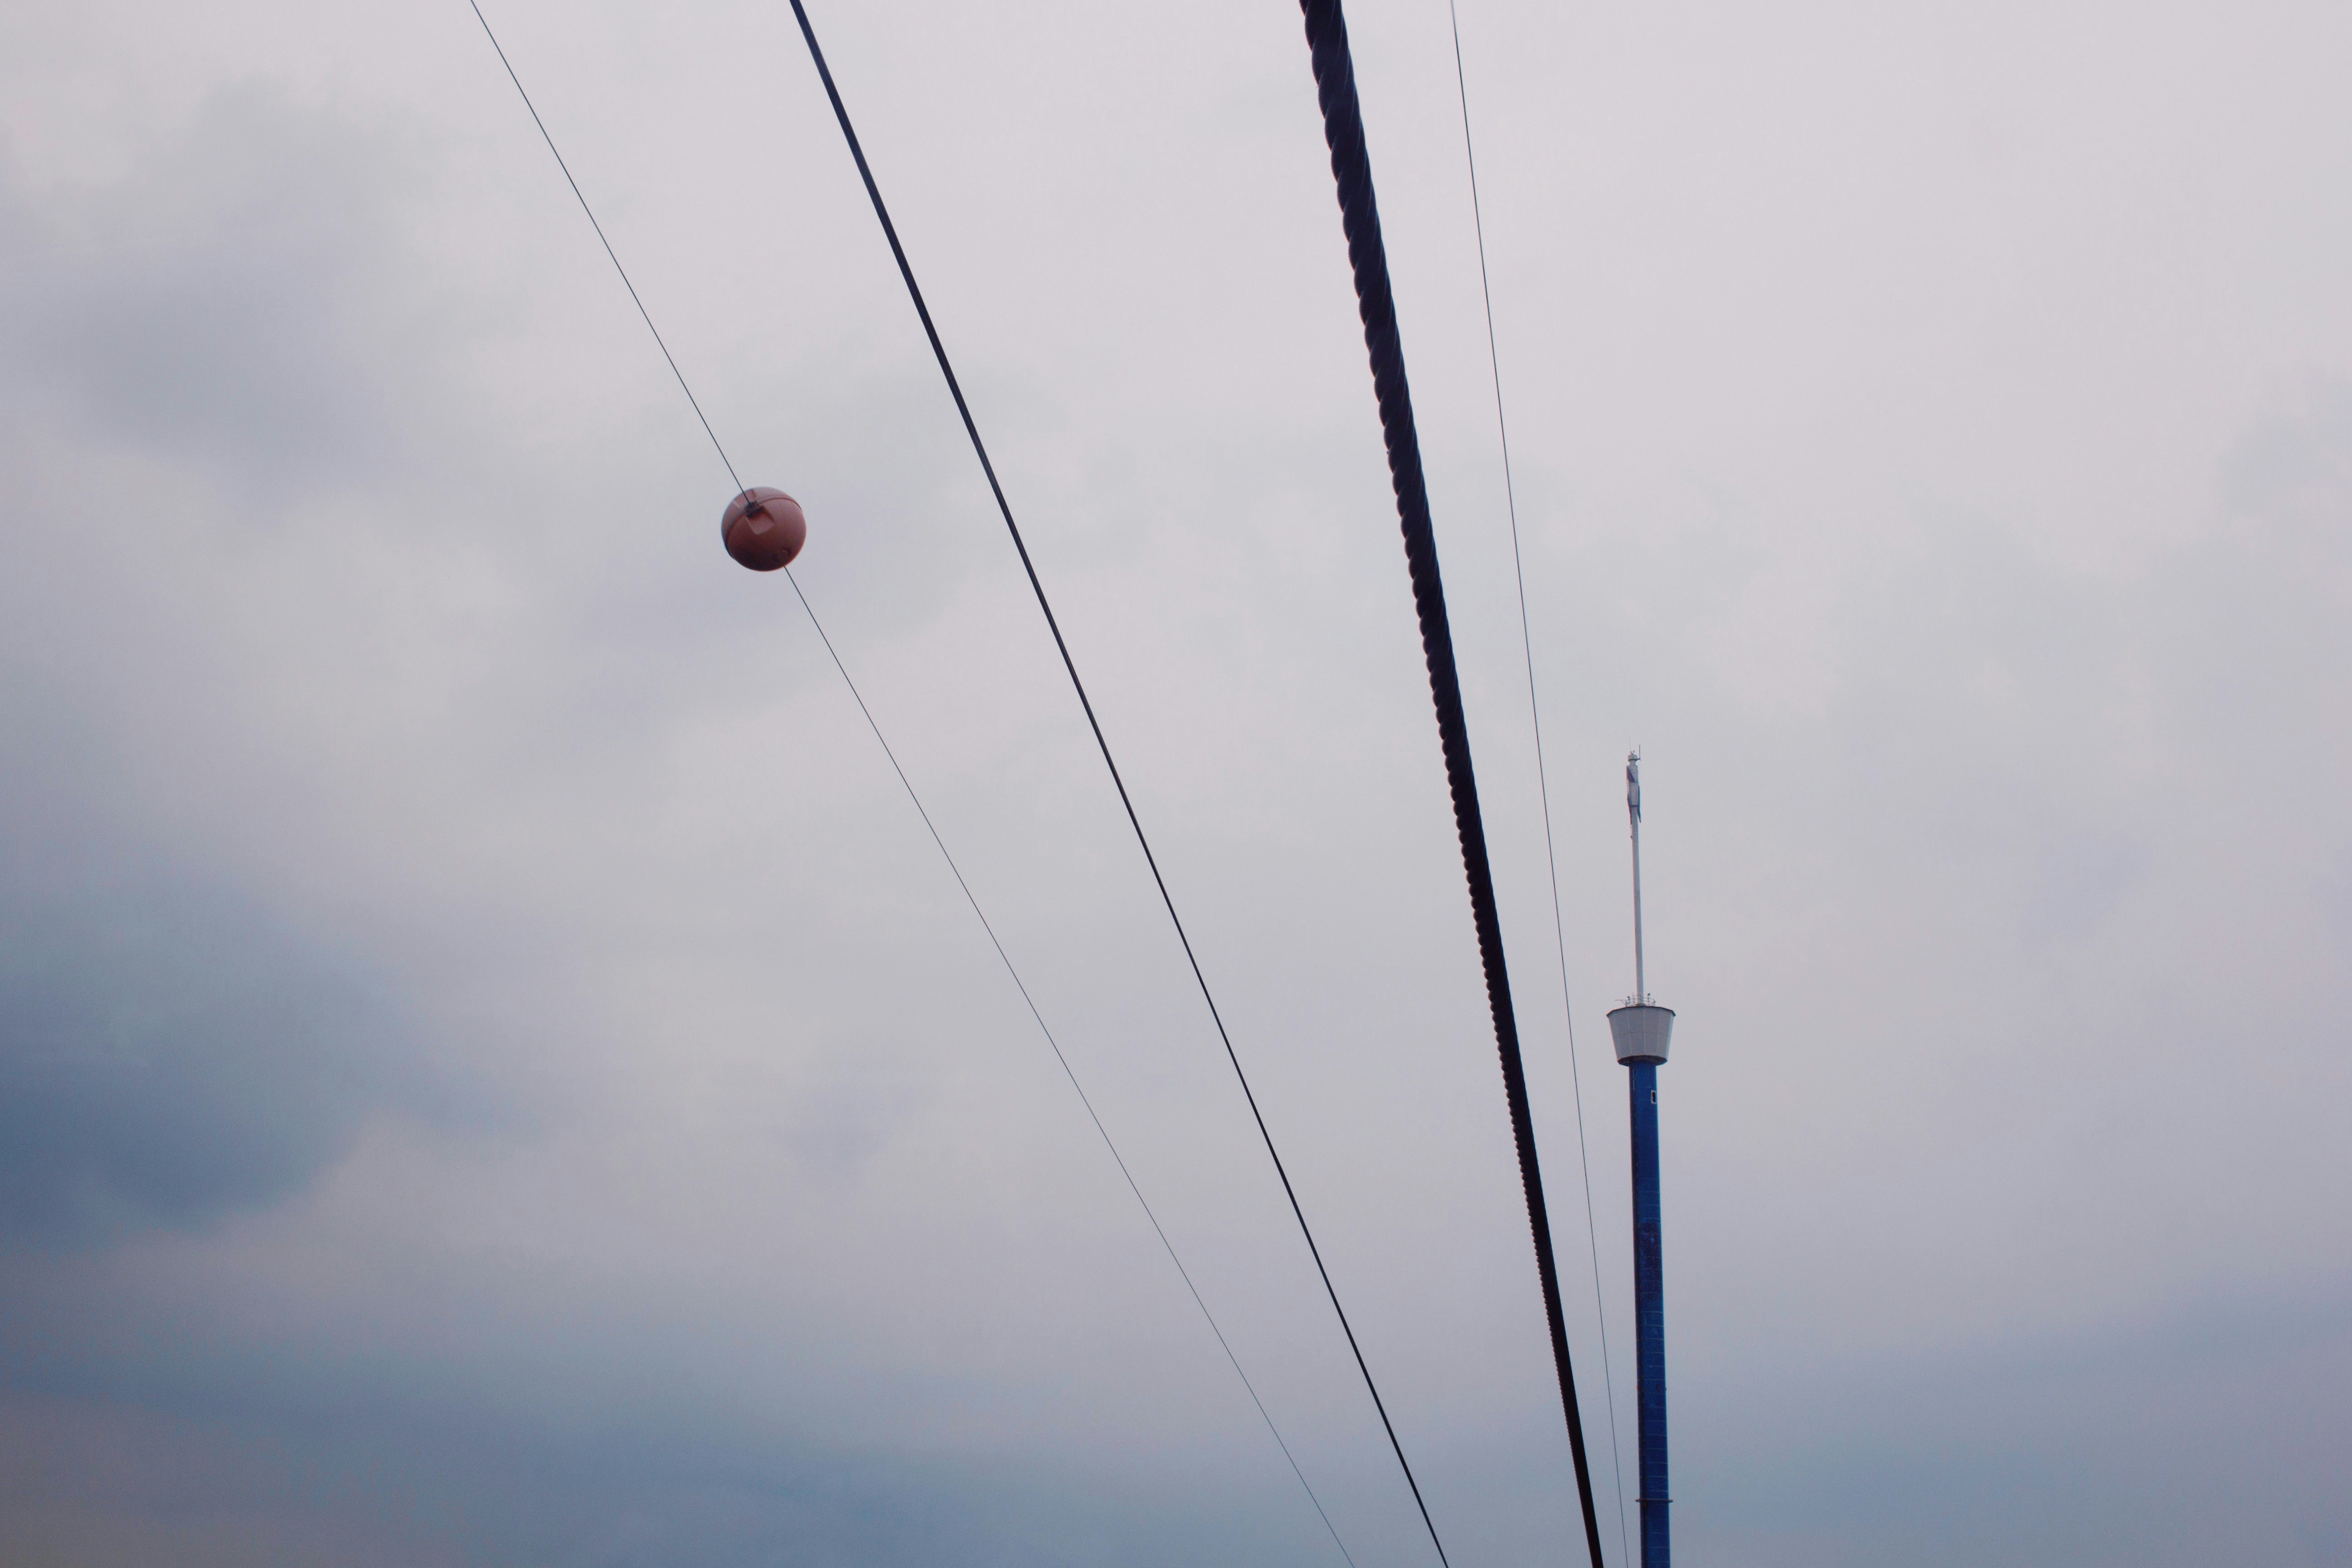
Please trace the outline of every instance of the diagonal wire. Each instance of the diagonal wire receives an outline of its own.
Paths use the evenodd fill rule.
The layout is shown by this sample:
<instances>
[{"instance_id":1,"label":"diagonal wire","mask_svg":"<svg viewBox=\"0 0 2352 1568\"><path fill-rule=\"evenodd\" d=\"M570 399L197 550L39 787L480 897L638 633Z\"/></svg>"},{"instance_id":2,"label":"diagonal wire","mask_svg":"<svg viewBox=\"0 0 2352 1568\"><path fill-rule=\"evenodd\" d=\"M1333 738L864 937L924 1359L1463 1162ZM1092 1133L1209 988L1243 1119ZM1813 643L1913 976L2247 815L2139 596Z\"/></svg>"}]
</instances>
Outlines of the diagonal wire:
<instances>
[{"instance_id":1,"label":"diagonal wire","mask_svg":"<svg viewBox=\"0 0 2352 1568\"><path fill-rule=\"evenodd\" d=\"M1597 1235L1561 918L1559 889L1526 592L1497 346L1456 0L1448 0L1480 272L1510 532L1546 842L1554 927L1579 1136L1579 1150L1585 1201L1611 1429L1612 1469L1620 1522L1622 1560L1631 1563L1622 1487L1622 1460L1597 1247Z\"/></svg>"},{"instance_id":2,"label":"diagonal wire","mask_svg":"<svg viewBox=\"0 0 2352 1568\"><path fill-rule=\"evenodd\" d=\"M467 0L550 150L664 357L729 473L739 495L745 489L661 335L563 159L476 0Z\"/></svg>"},{"instance_id":3,"label":"diagonal wire","mask_svg":"<svg viewBox=\"0 0 2352 1568\"><path fill-rule=\"evenodd\" d=\"M1356 1568L1353 1559L1140 1188L935 825L793 574L785 567L786 579L898 778L1101 1139L1256 1409L1349 1568ZM740 495L746 494L734 468L642 301L476 1L468 2L586 216Z\"/></svg>"},{"instance_id":4,"label":"diagonal wire","mask_svg":"<svg viewBox=\"0 0 2352 1568\"><path fill-rule=\"evenodd\" d=\"M1097 1131L1261 1415L1348 1563L1353 1568L1354 1562L1285 1441L1111 1138L961 870L814 613L788 566L786 574L824 645L968 901Z\"/></svg>"},{"instance_id":5,"label":"diagonal wire","mask_svg":"<svg viewBox=\"0 0 2352 1568\"><path fill-rule=\"evenodd\" d=\"M801 0L789 1L907 289L1286 1194L1442 1564L1450 1565L1409 1463L1256 1100L1075 664Z\"/></svg>"}]
</instances>

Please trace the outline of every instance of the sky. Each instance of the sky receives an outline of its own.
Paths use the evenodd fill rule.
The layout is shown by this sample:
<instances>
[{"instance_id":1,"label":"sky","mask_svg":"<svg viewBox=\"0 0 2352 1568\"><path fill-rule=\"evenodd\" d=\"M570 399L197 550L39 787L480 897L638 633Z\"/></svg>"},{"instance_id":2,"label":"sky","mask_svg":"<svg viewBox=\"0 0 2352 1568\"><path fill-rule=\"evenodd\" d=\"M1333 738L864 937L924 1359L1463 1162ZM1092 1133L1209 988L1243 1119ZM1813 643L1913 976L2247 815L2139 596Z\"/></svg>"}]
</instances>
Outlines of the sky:
<instances>
[{"instance_id":1,"label":"sky","mask_svg":"<svg viewBox=\"0 0 2352 1568\"><path fill-rule=\"evenodd\" d=\"M19 3L0 15L0 1532L11 1564L1301 1563L1434 1561L785 7L485 0L484 9L731 460L811 520L797 581L1324 1511L1300 1489L788 586L725 557L715 537L732 484L467 5ZM1528 641L1525 644L1446 7L1360 0L1348 13L1414 390L1611 1565L1632 1515L1631 1244L1622 1074L1601 1016L1633 990L1624 756L1643 753L1651 989L1679 1011L1660 1077L1675 1542L1689 1563L1844 1564L2352 1564L2352 16L2324 4L1611 7L1580 0L1460 0ZM815 4L811 13L1229 1027L1450 1554L1459 1567L1583 1560L1546 1336L1484 992L1299 16L1285 5ZM1558 868L1559 923L1530 726L1530 652Z\"/></svg>"}]
</instances>

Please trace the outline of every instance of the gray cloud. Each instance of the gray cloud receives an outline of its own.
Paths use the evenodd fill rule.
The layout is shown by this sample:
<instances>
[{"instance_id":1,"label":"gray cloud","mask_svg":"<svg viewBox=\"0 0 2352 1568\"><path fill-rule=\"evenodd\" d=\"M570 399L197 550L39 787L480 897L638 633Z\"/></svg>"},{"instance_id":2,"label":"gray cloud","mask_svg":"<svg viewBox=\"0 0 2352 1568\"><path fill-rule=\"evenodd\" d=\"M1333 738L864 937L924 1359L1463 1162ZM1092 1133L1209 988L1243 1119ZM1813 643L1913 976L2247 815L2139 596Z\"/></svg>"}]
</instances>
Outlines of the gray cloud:
<instances>
[{"instance_id":1,"label":"gray cloud","mask_svg":"<svg viewBox=\"0 0 2352 1568\"><path fill-rule=\"evenodd\" d=\"M550 1432L447 1412L423 1420L320 1412L258 1424L205 1411L163 1410L128 1423L96 1401L19 1396L0 1405L0 1450L19 1460L0 1488L26 1561L70 1561L94 1547L140 1558L162 1551L187 1563L236 1563L261 1552L288 1563L591 1561L619 1565L694 1560L716 1564L1016 1563L1282 1562L1318 1547L1284 1516L1287 1500L1263 1485L1224 1486L1222 1507L1205 1515L1164 1478L1155 1486L1116 1472L1042 1474L1028 1467L808 1450L719 1440L689 1420Z\"/></svg>"},{"instance_id":2,"label":"gray cloud","mask_svg":"<svg viewBox=\"0 0 2352 1568\"><path fill-rule=\"evenodd\" d=\"M23 896L23 856L13 857L10 906L0 918L6 956L0 991L0 1237L87 1244L149 1224L185 1225L285 1197L341 1152L362 1115L415 1094L400 1079L399 1030L382 997L299 934L229 890L158 867L109 887L85 864L86 886L52 900Z\"/></svg>"},{"instance_id":3,"label":"gray cloud","mask_svg":"<svg viewBox=\"0 0 2352 1568\"><path fill-rule=\"evenodd\" d=\"M11 1525L60 1562L1294 1561L1332 1556L783 586L714 547L726 480L467 12L12 18L0 94L0 1439ZM1684 1012L1666 1132L1678 1506L1689 1552L1769 1563L2339 1561L2351 448L2339 23L2287 9L2148 19L1465 12L1547 722L1602 1285L1626 1399L1622 1093L1595 1005L1629 985L1618 760L1651 755L1653 973ZM1535 1560L1574 1521L1457 867L1296 16L1244 5L848 11L819 19L1223 1005L1459 1563ZM792 489L814 521L800 576L1237 1349L1365 1566L1424 1559L1371 1418L838 144L775 7L492 11L747 479ZM1442 8L1351 6L1553 1188L1581 1375L1600 1399L1512 582Z\"/></svg>"},{"instance_id":4,"label":"gray cloud","mask_svg":"<svg viewBox=\"0 0 2352 1568\"><path fill-rule=\"evenodd\" d=\"M2337 1492L2345 1435L2329 1394L2352 1370L2352 1303L2339 1279L2297 1297L2261 1299L2212 1295L2024 1343L1993 1338L1927 1357L1821 1362L1801 1379L1756 1380L1708 1413L1714 1436L1700 1441L1690 1471L1708 1501L1693 1510L1695 1532L1721 1550L1726 1515L1743 1520L1743 1547L1761 1562L1857 1561L1893 1552L1916 1563L2026 1563L2042 1560L2056 1541L2081 1563L2117 1563L2258 1553L2327 1566L2342 1562L2351 1513ZM2120 1516L2114 1500L2128 1492L2139 1500Z\"/></svg>"},{"instance_id":5,"label":"gray cloud","mask_svg":"<svg viewBox=\"0 0 2352 1568\"><path fill-rule=\"evenodd\" d=\"M301 110L278 85L260 81L217 91L185 122L158 134L120 183L36 200L13 191L5 225L14 280L5 316L17 386L39 385L43 415L72 418L131 448L184 464L235 488L247 506L282 500L288 487L380 482L450 437L416 418L451 325L430 289L391 287L416 260L416 247L398 231L404 205L425 179L415 154L391 129ZM131 508L117 507L110 521L127 527Z\"/></svg>"}]
</instances>

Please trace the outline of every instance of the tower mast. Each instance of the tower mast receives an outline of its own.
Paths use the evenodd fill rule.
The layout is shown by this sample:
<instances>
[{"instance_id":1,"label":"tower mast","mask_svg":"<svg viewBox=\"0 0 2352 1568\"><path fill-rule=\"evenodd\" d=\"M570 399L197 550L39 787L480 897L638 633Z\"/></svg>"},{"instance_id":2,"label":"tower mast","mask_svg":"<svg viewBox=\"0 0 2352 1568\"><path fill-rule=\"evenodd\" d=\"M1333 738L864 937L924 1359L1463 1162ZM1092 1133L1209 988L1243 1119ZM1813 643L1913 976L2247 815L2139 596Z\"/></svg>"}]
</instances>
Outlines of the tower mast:
<instances>
[{"instance_id":1,"label":"tower mast","mask_svg":"<svg viewBox=\"0 0 2352 1568\"><path fill-rule=\"evenodd\" d=\"M1641 805L1638 751L1627 759L1627 806L1632 835L1636 988L1633 999L1608 1014L1616 1056L1629 1072L1636 1315L1639 1500L1643 1568L1670 1568L1669 1494L1659 1161L1657 1069L1667 1059L1675 1012L1654 1003L1647 992L1642 916L1640 858Z\"/></svg>"}]
</instances>

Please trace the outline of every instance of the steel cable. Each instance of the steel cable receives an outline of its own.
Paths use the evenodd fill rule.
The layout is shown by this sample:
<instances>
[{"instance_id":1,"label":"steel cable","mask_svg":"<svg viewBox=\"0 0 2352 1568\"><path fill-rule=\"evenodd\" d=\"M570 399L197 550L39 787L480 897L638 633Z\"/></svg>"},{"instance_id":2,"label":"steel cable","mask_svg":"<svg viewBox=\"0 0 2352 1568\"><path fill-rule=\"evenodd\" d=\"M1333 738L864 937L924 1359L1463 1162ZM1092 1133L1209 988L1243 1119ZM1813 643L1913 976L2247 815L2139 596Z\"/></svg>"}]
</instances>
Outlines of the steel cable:
<instances>
[{"instance_id":1,"label":"steel cable","mask_svg":"<svg viewBox=\"0 0 2352 1568\"><path fill-rule=\"evenodd\" d=\"M1603 1568L1598 1523L1493 884L1416 429L1342 6L1338 0L1300 0L1406 554L1504 1080L1592 1568Z\"/></svg>"},{"instance_id":2,"label":"steel cable","mask_svg":"<svg viewBox=\"0 0 2352 1568\"><path fill-rule=\"evenodd\" d=\"M1120 773L802 1L788 0L913 304L1133 831L1366 1385L1442 1563L1448 1562L1424 1500L1234 1047Z\"/></svg>"}]
</instances>

